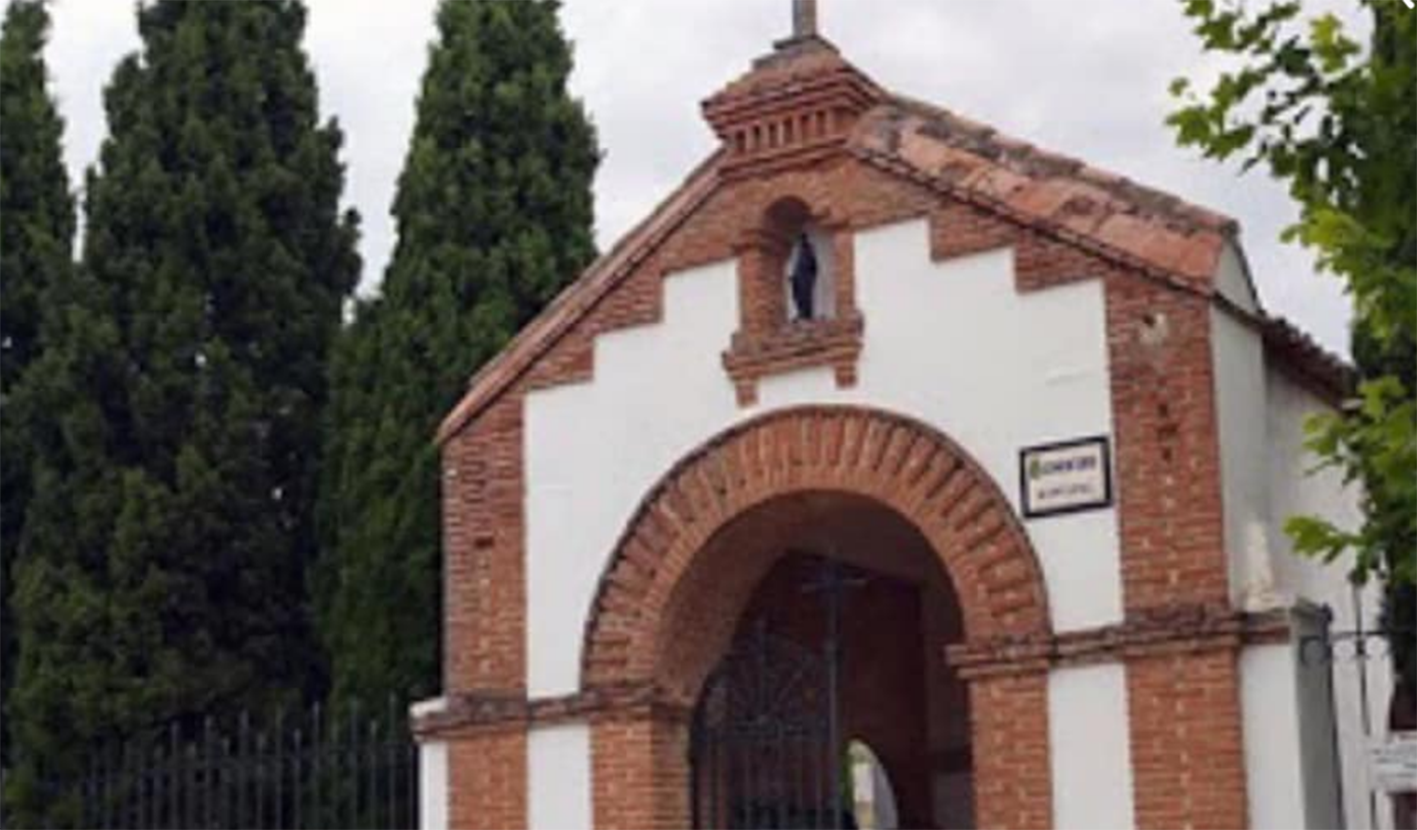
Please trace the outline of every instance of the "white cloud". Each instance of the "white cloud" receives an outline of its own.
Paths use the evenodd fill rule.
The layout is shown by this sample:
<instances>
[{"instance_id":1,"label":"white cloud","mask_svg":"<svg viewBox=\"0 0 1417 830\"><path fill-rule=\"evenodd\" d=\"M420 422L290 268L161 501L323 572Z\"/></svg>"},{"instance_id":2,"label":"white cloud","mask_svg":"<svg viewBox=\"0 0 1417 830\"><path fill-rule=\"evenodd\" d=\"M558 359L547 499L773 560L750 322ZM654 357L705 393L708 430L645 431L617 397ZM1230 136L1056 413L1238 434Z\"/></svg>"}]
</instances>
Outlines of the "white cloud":
<instances>
[{"instance_id":1,"label":"white cloud","mask_svg":"<svg viewBox=\"0 0 1417 830\"><path fill-rule=\"evenodd\" d=\"M1284 189L1258 175L1239 180L1234 173L1177 148L1163 121L1172 105L1165 88L1172 76L1214 74L1216 62L1200 53L1176 0L890 0L823 0L823 28L851 60L888 88L946 106L1031 141L1235 216L1245 226L1245 241L1263 298L1271 310L1291 316L1332 349L1346 350L1346 304L1335 281L1314 276L1311 256L1277 241L1278 232L1294 215ZM714 3L677 0L568 0L562 19L577 51L572 89L587 102L606 155L597 180L597 230L602 249L636 222L712 148L712 136L698 113L698 102L741 72L789 28L789 0L728 0ZM377 283L394 240L389 208L412 122L416 92L433 29L434 0L311 0L307 44L321 84L322 109L338 117L346 134L347 198L364 216L365 290ZM100 95L116 60L137 45L132 4L105 0L58 0L50 58L57 92L68 124L66 158L76 177L92 161L105 131ZM1354 4L1324 0L1305 8L1345 10Z\"/></svg>"}]
</instances>

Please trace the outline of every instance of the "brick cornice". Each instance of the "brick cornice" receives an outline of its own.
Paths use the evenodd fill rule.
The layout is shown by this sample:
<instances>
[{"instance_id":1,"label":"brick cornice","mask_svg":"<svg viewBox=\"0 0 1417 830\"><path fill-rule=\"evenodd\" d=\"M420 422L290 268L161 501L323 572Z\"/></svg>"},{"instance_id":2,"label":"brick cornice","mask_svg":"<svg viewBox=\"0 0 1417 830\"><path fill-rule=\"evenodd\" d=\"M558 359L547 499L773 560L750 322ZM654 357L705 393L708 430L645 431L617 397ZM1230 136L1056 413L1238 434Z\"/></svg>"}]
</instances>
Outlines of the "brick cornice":
<instances>
[{"instance_id":1,"label":"brick cornice","mask_svg":"<svg viewBox=\"0 0 1417 830\"><path fill-rule=\"evenodd\" d=\"M1250 643L1286 642L1290 635L1288 616L1284 610L1250 614L1219 605L1179 604L1136 611L1123 623L1061 633L994 638L946 646L946 657L964 679L992 676L1044 672L1053 667L1119 661L1131 658L1229 649L1233 650Z\"/></svg>"}]
</instances>

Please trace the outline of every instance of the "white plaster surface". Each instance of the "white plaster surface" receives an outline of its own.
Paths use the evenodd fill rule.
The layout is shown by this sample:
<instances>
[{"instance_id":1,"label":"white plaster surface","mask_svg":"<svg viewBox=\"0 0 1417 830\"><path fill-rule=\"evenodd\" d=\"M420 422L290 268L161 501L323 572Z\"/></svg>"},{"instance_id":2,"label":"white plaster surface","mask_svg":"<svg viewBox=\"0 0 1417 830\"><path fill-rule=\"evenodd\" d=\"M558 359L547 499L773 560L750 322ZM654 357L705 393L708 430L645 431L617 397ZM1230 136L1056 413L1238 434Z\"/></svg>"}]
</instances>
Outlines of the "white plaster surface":
<instances>
[{"instance_id":1,"label":"white plaster surface","mask_svg":"<svg viewBox=\"0 0 1417 830\"><path fill-rule=\"evenodd\" d=\"M1375 590L1354 591L1345 580L1349 560L1327 565L1295 556L1283 525L1293 515L1319 515L1350 527L1360 520L1357 488L1346 487L1334 470L1315 472L1317 461L1304 447L1306 417L1328 406L1267 363L1258 334L1219 309L1211 315L1220 439L1225 538L1234 601L1250 611L1289 607L1304 602L1332 609L1334 630L1352 630L1361 616L1366 626L1375 626L1379 600ZM1316 768L1299 764L1299 721L1326 715L1296 709L1296 659L1289 646L1248 648L1241 661L1250 809L1257 827L1297 827L1324 811L1313 805L1305 816L1304 793L1314 791L1302 779ZM1335 664L1333 696L1342 773L1343 807L1349 827L1384 827L1390 820L1385 800L1380 799L1376 815L1368 797L1362 686L1368 687L1366 704L1374 733L1382 734L1391 679L1386 662L1340 660ZM1222 263L1221 287L1232 300L1243 298L1236 258Z\"/></svg>"},{"instance_id":2,"label":"white plaster surface","mask_svg":"<svg viewBox=\"0 0 1417 830\"><path fill-rule=\"evenodd\" d=\"M1358 489L1344 486L1337 472L1329 470L1315 472L1316 459L1303 448L1305 417L1327 407L1321 400L1272 369L1267 376L1269 474L1272 522L1270 534L1276 583L1283 597L1329 607L1334 615L1333 630L1353 630L1361 617L1364 627L1376 628L1380 606L1379 591L1373 586L1354 591L1345 578L1351 560L1345 558L1330 565L1292 555L1292 544L1283 531L1283 523L1292 515L1320 515L1353 527L1360 519ZM1349 827L1392 827L1391 809L1386 798L1377 798L1374 812L1366 759L1366 744L1373 738L1386 734L1386 713L1392 687L1391 671L1386 660L1355 661L1348 659L1337 662L1333 677L1343 781L1344 810ZM1364 705L1370 715L1372 738L1364 734ZM1367 686L1366 702L1361 687Z\"/></svg>"},{"instance_id":3,"label":"white plaster surface","mask_svg":"<svg viewBox=\"0 0 1417 830\"><path fill-rule=\"evenodd\" d=\"M1219 435L1225 543L1232 599L1238 606L1258 611L1281 603L1273 594L1271 553L1266 548L1270 519L1265 367L1262 343L1259 334L1219 308L1211 311L1212 350Z\"/></svg>"},{"instance_id":4,"label":"white plaster surface","mask_svg":"<svg viewBox=\"0 0 1417 830\"><path fill-rule=\"evenodd\" d=\"M1261 830L1306 827L1296 703L1295 672L1291 648L1287 643L1247 647L1240 657L1243 742L1246 765L1248 805L1252 827Z\"/></svg>"},{"instance_id":5,"label":"white plaster surface","mask_svg":"<svg viewBox=\"0 0 1417 830\"><path fill-rule=\"evenodd\" d=\"M1259 298L1243 253L1234 243L1226 243L1222 249L1215 276L1217 290L1223 297L1245 311L1253 313L1260 310Z\"/></svg>"},{"instance_id":6,"label":"white plaster surface","mask_svg":"<svg viewBox=\"0 0 1417 830\"><path fill-rule=\"evenodd\" d=\"M583 723L531 728L528 738L528 765L529 823L532 830L578 830L592 827L590 740L589 727Z\"/></svg>"},{"instance_id":7,"label":"white plaster surface","mask_svg":"<svg viewBox=\"0 0 1417 830\"><path fill-rule=\"evenodd\" d=\"M439 741L427 741L419 743L419 817L421 830L448 830L448 768L446 743Z\"/></svg>"},{"instance_id":8,"label":"white plaster surface","mask_svg":"<svg viewBox=\"0 0 1417 830\"><path fill-rule=\"evenodd\" d=\"M528 596L528 687L533 697L572 693L577 689L581 636L596 584L616 541L649 488L685 453L734 423L772 409L811 403L856 403L901 413L937 427L973 455L1017 510L1017 452L1026 445L1112 432L1102 286L1093 280L1024 295L1014 291L1012 251L1001 250L939 263L930 261L926 221L917 219L857 234L855 256L858 303L867 323L856 388L839 391L826 371L809 370L768 378L759 385L759 406L740 410L720 359L737 324L736 270L731 260L668 276L663 317L658 324L611 332L597 339L593 381L530 393L526 405ZM1029 521L1026 528L1042 561L1055 628L1064 631L1118 622L1122 616L1116 514L1112 510Z\"/></svg>"},{"instance_id":9,"label":"white plaster surface","mask_svg":"<svg viewBox=\"0 0 1417 830\"><path fill-rule=\"evenodd\" d=\"M1048 686L1050 746L1054 801L1054 826L1058 828L1127 828L1134 827L1133 787L1129 735L1127 689L1123 664L1108 664L1057 669L1049 673Z\"/></svg>"}]
</instances>

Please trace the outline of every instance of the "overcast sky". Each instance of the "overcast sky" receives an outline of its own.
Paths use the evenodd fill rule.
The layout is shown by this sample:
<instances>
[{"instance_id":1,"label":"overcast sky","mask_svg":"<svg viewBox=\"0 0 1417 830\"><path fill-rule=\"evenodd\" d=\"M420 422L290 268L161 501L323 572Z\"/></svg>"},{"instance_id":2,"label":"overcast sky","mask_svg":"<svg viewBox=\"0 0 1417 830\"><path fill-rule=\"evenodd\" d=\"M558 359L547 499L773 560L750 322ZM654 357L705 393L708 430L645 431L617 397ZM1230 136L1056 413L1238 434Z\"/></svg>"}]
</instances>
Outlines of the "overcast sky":
<instances>
[{"instance_id":1,"label":"overcast sky","mask_svg":"<svg viewBox=\"0 0 1417 830\"><path fill-rule=\"evenodd\" d=\"M1172 106L1166 86L1177 75L1203 76L1217 69L1214 60L1201 55L1175 0L820 0L822 29L853 63L891 90L946 106L1001 130L1231 215L1243 223L1244 242L1267 309L1293 319L1331 349L1346 353L1347 304L1334 278L1314 274L1311 256L1276 239L1295 213L1282 188L1258 175L1244 177L1176 147L1163 119ZM791 0L568 0L562 18L576 51L572 91L584 100L599 132L604 158L596 183L597 237L603 250L645 214L713 147L713 136L698 112L699 101L737 75L789 29ZM434 0L311 0L307 42L320 86L322 111L338 117L346 133L347 199L363 216L363 291L373 290L382 275L394 235L389 209L412 123L416 93L433 30ZM56 0L49 58L56 93L66 122L66 159L77 185L106 132L100 95L118 58L137 47L133 3L120 0ZM1306 6L1353 8L1341 0L1307 0Z\"/></svg>"}]
</instances>

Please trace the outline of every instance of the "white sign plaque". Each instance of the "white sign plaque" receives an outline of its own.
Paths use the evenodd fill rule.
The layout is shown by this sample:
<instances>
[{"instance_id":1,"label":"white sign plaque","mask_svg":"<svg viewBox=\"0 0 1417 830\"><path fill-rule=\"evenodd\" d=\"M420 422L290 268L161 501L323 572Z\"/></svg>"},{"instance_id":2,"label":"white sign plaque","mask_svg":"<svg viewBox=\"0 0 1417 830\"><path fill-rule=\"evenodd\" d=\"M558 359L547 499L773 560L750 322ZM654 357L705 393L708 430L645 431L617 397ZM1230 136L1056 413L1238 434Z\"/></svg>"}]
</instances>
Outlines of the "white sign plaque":
<instances>
[{"instance_id":1,"label":"white sign plaque","mask_svg":"<svg viewBox=\"0 0 1417 830\"><path fill-rule=\"evenodd\" d=\"M1401 732L1392 734L1385 740L1378 740L1370 745L1369 759L1373 788L1390 793L1400 793L1417 792L1417 732Z\"/></svg>"},{"instance_id":2,"label":"white sign plaque","mask_svg":"<svg viewBox=\"0 0 1417 830\"><path fill-rule=\"evenodd\" d=\"M1108 507L1111 503L1112 497L1109 443L1106 436L1100 436L1024 448L1020 453L1020 476L1021 500L1024 516L1030 518Z\"/></svg>"}]
</instances>

